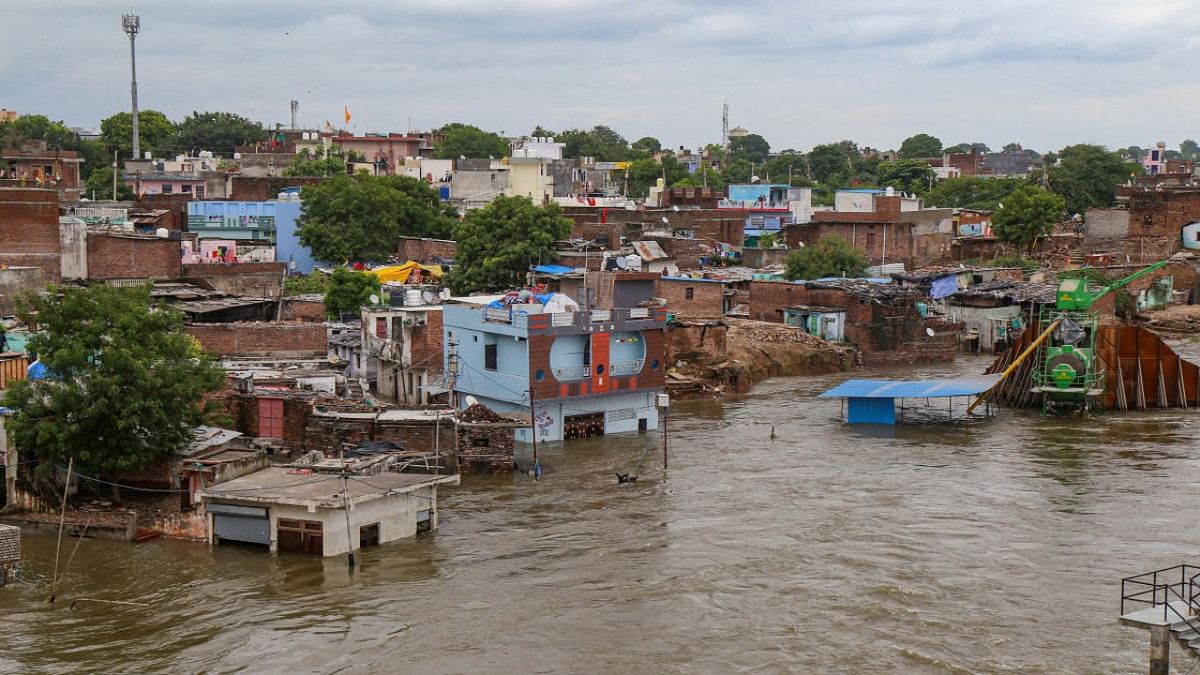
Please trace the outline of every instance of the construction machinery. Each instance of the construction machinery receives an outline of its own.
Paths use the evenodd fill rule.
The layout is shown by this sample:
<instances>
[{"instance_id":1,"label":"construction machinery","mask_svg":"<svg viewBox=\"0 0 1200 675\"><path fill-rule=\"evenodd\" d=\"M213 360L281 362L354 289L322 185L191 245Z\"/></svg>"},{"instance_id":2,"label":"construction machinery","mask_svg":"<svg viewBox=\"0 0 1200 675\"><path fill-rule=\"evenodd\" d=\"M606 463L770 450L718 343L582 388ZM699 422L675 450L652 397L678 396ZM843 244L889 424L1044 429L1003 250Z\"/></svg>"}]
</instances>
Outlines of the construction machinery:
<instances>
[{"instance_id":1,"label":"construction machinery","mask_svg":"<svg viewBox=\"0 0 1200 675\"><path fill-rule=\"evenodd\" d=\"M1040 326L1053 326L1053 332L1039 347L1036 368L1032 374L1033 391L1041 395L1044 412L1078 414L1102 410L1102 396L1104 392L1104 373L1096 356L1098 314L1091 311L1096 302L1108 294L1166 266L1169 261L1160 261L1103 287L1095 288L1089 282L1087 270L1066 271L1060 275L1055 307L1042 307Z\"/></svg>"}]
</instances>

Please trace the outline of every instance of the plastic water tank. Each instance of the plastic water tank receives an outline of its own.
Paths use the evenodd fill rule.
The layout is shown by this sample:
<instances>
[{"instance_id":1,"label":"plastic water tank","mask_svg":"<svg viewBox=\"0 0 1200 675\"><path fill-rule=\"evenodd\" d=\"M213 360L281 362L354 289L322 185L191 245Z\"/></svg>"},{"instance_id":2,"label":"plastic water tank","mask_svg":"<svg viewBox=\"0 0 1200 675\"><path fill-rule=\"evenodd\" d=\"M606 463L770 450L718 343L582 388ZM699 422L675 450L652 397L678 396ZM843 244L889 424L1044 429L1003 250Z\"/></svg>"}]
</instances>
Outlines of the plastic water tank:
<instances>
[{"instance_id":1,"label":"plastic water tank","mask_svg":"<svg viewBox=\"0 0 1200 675\"><path fill-rule=\"evenodd\" d=\"M890 197L894 196L895 194L895 188L891 186L888 186L885 190L885 196Z\"/></svg>"},{"instance_id":2,"label":"plastic water tank","mask_svg":"<svg viewBox=\"0 0 1200 675\"><path fill-rule=\"evenodd\" d=\"M405 306L421 306L423 303L421 291L418 289L407 289L405 292Z\"/></svg>"},{"instance_id":3,"label":"plastic water tank","mask_svg":"<svg viewBox=\"0 0 1200 675\"><path fill-rule=\"evenodd\" d=\"M166 228L156 228L155 235L159 238L165 239L170 237L170 231Z\"/></svg>"}]
</instances>

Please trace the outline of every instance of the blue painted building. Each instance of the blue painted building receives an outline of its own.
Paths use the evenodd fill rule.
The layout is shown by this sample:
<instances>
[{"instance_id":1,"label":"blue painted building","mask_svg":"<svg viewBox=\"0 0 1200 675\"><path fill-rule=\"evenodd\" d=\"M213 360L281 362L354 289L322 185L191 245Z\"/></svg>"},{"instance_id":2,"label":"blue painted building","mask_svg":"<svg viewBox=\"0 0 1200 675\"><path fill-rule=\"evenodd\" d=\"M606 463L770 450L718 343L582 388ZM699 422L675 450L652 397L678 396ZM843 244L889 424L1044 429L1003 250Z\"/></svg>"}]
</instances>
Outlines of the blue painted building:
<instances>
[{"instance_id":1,"label":"blue painted building","mask_svg":"<svg viewBox=\"0 0 1200 675\"><path fill-rule=\"evenodd\" d=\"M638 308L544 312L544 305L487 306L495 297L454 299L443 306L446 371L458 409L466 409L468 395L499 413L529 413L531 395L538 440L552 440L657 429L659 419L654 396L664 388L666 308ZM530 429L516 431L518 441L531 442Z\"/></svg>"},{"instance_id":2,"label":"blue painted building","mask_svg":"<svg viewBox=\"0 0 1200 675\"><path fill-rule=\"evenodd\" d=\"M288 266L292 271L305 274L311 273L316 264L308 248L300 244L296 231L296 223L301 213L301 202L298 196L285 199L265 201L193 201L188 203L187 215L188 231L197 233L200 239L267 240L275 244L275 261L294 263L294 267Z\"/></svg>"}]
</instances>

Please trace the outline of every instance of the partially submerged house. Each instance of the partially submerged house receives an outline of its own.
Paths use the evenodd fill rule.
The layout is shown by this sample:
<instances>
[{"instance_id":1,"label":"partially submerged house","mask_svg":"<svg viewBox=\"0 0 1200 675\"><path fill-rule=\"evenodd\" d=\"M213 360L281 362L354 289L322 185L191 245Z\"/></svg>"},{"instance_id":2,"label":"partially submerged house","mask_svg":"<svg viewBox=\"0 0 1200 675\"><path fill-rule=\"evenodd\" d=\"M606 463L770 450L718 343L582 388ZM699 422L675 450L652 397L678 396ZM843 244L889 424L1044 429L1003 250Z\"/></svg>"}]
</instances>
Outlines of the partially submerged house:
<instances>
[{"instance_id":1,"label":"partially submerged house","mask_svg":"<svg viewBox=\"0 0 1200 675\"><path fill-rule=\"evenodd\" d=\"M340 473L321 473L311 469L272 467L203 491L201 495L209 521L209 543L239 542L265 546L272 552L290 552L331 556L412 536L421 531L436 529L438 524L437 503L438 486L459 484L458 473L447 475L386 472L365 475L351 475L344 477Z\"/></svg>"}]
</instances>

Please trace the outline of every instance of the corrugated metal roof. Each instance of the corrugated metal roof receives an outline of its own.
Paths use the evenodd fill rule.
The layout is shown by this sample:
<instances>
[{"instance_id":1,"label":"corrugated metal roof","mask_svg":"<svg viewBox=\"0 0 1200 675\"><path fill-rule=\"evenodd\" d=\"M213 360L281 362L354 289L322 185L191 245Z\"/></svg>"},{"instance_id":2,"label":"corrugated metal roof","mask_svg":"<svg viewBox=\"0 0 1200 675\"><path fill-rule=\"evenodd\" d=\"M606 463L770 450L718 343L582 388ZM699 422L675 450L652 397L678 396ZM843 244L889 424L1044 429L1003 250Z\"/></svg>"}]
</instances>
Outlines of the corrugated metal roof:
<instances>
[{"instance_id":1,"label":"corrugated metal roof","mask_svg":"<svg viewBox=\"0 0 1200 675\"><path fill-rule=\"evenodd\" d=\"M869 380L861 379L849 380L819 395L822 398L933 398L977 395L993 387L1001 379L999 374L937 380L894 381L888 380Z\"/></svg>"},{"instance_id":2,"label":"corrugated metal roof","mask_svg":"<svg viewBox=\"0 0 1200 675\"><path fill-rule=\"evenodd\" d=\"M631 243L631 245L640 257L647 261L650 261L669 258L657 241L649 240L645 241L636 241Z\"/></svg>"}]
</instances>

